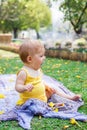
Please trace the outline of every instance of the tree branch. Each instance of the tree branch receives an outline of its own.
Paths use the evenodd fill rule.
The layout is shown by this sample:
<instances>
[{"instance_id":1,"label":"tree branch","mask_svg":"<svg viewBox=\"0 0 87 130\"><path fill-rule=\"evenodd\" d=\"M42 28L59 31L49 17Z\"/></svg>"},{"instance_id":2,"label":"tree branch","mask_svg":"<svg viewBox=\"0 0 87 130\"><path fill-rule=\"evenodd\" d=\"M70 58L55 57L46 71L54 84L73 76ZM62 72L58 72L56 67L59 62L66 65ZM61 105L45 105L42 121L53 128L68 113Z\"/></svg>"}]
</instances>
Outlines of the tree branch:
<instances>
[{"instance_id":1,"label":"tree branch","mask_svg":"<svg viewBox=\"0 0 87 130\"><path fill-rule=\"evenodd\" d=\"M82 11L80 16L76 25L78 25L81 20L84 13L87 8L87 1L85 5L85 6Z\"/></svg>"}]
</instances>

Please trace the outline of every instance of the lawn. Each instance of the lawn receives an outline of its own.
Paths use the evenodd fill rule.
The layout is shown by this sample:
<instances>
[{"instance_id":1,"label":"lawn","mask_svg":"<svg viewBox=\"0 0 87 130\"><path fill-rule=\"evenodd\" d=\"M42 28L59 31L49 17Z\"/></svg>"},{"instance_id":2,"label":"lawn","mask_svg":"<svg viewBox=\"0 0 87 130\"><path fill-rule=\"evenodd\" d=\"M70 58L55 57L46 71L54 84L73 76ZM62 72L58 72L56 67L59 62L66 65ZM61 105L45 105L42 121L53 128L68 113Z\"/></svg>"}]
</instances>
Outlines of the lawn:
<instances>
[{"instance_id":1,"label":"lawn","mask_svg":"<svg viewBox=\"0 0 87 130\"><path fill-rule=\"evenodd\" d=\"M85 103L79 110L79 112L87 114L87 79L87 63L84 62L64 60L55 58L47 58L42 66L43 72L46 74L55 78L61 82L68 88L74 92L76 93L80 93L81 94L83 99ZM72 125L69 120L64 120L53 118L43 118L39 119L38 116L36 117L34 117L31 123L32 130L63 130L63 127L67 125L70 127L66 129L69 130L87 130L87 123L82 122L78 121L82 128L81 128L76 125ZM0 55L0 74L16 74L17 72L20 68L23 65L19 58L20 57L1 57ZM19 127L17 122L15 121L9 121L5 122L0 122L0 130L24 130L20 127Z\"/></svg>"}]
</instances>

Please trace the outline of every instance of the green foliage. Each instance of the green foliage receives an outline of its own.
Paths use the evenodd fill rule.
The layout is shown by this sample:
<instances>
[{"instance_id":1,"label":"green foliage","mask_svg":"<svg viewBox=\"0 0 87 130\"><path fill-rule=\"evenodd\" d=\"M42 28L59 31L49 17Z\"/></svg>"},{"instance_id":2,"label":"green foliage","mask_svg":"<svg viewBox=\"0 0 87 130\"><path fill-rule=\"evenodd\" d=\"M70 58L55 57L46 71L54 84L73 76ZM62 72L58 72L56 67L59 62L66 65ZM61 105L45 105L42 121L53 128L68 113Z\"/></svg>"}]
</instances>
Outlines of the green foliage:
<instances>
[{"instance_id":1,"label":"green foliage","mask_svg":"<svg viewBox=\"0 0 87 130\"><path fill-rule=\"evenodd\" d=\"M41 27L48 26L50 24L51 20L51 14L49 9L45 3L43 3L39 0L31 0L33 1L29 1L26 5L26 11L25 9L26 12L24 16L25 18L29 17L28 18L25 22L29 25L29 28L32 28L36 30L37 32L40 28Z\"/></svg>"},{"instance_id":2,"label":"green foliage","mask_svg":"<svg viewBox=\"0 0 87 130\"><path fill-rule=\"evenodd\" d=\"M87 49L86 48L82 48L82 47L78 49L75 51L83 53L87 53Z\"/></svg>"},{"instance_id":3,"label":"green foliage","mask_svg":"<svg viewBox=\"0 0 87 130\"><path fill-rule=\"evenodd\" d=\"M1 7L1 12L0 16L1 22L0 24L3 24L0 26L6 26L3 28L7 30L5 31L10 31L9 30L11 31L14 27L19 27L19 29L21 27L20 22L20 15L22 15L21 11L23 10L23 3L19 3L21 2L18 0L7 0L9 1L2 2ZM2 30L4 31L6 30ZM20 27L19 26L20 24Z\"/></svg>"},{"instance_id":4,"label":"green foliage","mask_svg":"<svg viewBox=\"0 0 87 130\"><path fill-rule=\"evenodd\" d=\"M37 31L39 31L40 27L45 27L49 25L51 21L51 15L50 10L47 5L39 0L26 1L24 0L8 0L4 2L3 1L1 5L0 6L0 12L1 10L0 17L0 30L4 31L2 32L14 31L14 36L17 37L17 34L18 30L26 29L28 28L32 28L36 30Z\"/></svg>"},{"instance_id":5,"label":"green foliage","mask_svg":"<svg viewBox=\"0 0 87 130\"><path fill-rule=\"evenodd\" d=\"M74 30L77 34L82 32L83 25L86 24L87 26L87 17L86 19L87 13L87 0L81 1L83 0L63 0L65 1L61 4L60 9L64 14L65 16L65 20L69 20L72 25L74 29Z\"/></svg>"}]
</instances>

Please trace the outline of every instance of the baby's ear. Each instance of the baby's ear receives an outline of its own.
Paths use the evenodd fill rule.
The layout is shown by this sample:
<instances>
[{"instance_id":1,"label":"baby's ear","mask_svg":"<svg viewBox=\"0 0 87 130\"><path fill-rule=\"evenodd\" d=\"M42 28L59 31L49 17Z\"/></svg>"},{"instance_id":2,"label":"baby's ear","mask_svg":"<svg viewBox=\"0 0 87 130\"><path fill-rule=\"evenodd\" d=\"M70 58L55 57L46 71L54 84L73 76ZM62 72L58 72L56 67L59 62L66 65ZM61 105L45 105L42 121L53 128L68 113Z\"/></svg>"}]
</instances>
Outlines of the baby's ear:
<instances>
[{"instance_id":1,"label":"baby's ear","mask_svg":"<svg viewBox=\"0 0 87 130\"><path fill-rule=\"evenodd\" d=\"M27 58L27 62L29 62L30 63L32 58L30 57L32 56L28 56Z\"/></svg>"}]
</instances>

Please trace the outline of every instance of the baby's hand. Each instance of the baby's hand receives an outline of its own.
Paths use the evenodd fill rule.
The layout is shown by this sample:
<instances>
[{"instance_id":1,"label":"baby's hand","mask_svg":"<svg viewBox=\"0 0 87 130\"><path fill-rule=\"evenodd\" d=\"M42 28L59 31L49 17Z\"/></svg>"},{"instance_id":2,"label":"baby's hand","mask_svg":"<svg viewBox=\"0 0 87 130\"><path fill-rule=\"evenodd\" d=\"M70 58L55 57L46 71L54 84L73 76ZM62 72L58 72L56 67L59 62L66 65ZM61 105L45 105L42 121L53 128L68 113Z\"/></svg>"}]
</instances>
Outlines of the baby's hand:
<instances>
[{"instance_id":1,"label":"baby's hand","mask_svg":"<svg viewBox=\"0 0 87 130\"><path fill-rule=\"evenodd\" d=\"M57 91L53 88L51 88L52 92L52 94L55 94L56 92Z\"/></svg>"},{"instance_id":2,"label":"baby's hand","mask_svg":"<svg viewBox=\"0 0 87 130\"><path fill-rule=\"evenodd\" d=\"M34 88L32 84L27 84L25 87L25 91L30 91L28 92L32 91L33 87Z\"/></svg>"}]
</instances>

